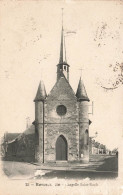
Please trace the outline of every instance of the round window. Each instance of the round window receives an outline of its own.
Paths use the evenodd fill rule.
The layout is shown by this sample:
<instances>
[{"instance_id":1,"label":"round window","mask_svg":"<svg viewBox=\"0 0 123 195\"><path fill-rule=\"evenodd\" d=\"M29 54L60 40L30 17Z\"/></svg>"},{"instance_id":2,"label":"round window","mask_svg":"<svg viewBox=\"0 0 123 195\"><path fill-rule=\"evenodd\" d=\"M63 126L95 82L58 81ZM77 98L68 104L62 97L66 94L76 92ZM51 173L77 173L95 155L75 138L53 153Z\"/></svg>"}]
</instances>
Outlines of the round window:
<instances>
[{"instance_id":1,"label":"round window","mask_svg":"<svg viewBox=\"0 0 123 195\"><path fill-rule=\"evenodd\" d=\"M63 105L59 105L56 110L58 115L62 116L66 114L67 110L67 108Z\"/></svg>"}]
</instances>

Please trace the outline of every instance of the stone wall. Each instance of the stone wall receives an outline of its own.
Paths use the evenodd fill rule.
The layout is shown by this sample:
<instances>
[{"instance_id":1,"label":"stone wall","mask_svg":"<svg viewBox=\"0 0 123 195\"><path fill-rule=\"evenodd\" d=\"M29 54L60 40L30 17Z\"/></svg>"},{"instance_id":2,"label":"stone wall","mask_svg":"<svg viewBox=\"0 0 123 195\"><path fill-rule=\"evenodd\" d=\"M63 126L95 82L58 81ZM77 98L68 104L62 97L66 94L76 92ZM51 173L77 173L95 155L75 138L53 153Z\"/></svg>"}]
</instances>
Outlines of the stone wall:
<instances>
[{"instance_id":1,"label":"stone wall","mask_svg":"<svg viewBox=\"0 0 123 195\"><path fill-rule=\"evenodd\" d=\"M35 118L36 126L36 131L38 132L39 136L39 144L36 145L36 157L39 162L43 162L43 146L44 148L44 162L55 162L56 160L56 142L59 136L63 135L67 141L68 151L67 150L68 157L67 161L77 161L79 160L83 162L88 162L89 160L89 133L86 133L86 129L89 132L88 106L88 102L86 101L77 102L77 99L74 92L66 79L64 77L59 79L44 102L44 106L42 102L36 102L35 112L36 116ZM65 115L59 115L57 112L57 106L59 106L60 105L64 105L67 109L67 111ZM44 145L43 142L43 132L44 134ZM44 110L44 115L43 113Z\"/></svg>"},{"instance_id":2,"label":"stone wall","mask_svg":"<svg viewBox=\"0 0 123 195\"><path fill-rule=\"evenodd\" d=\"M80 146L79 152L79 156L82 162L89 162L89 125L88 110L88 102L86 101L82 101L78 103L79 105L79 120L80 124L79 129L79 148Z\"/></svg>"},{"instance_id":3,"label":"stone wall","mask_svg":"<svg viewBox=\"0 0 123 195\"><path fill-rule=\"evenodd\" d=\"M78 160L79 154L79 133L78 114L78 106L77 101L68 99L69 100L59 100L61 101L56 100L52 101L49 99L50 100L46 101L45 108L45 161L56 161L56 144L57 138L61 135L62 135L66 138L68 146L68 161L71 161ZM58 105L64 105L67 109L67 113L63 116L59 116L56 111L56 109Z\"/></svg>"},{"instance_id":4,"label":"stone wall","mask_svg":"<svg viewBox=\"0 0 123 195\"><path fill-rule=\"evenodd\" d=\"M79 127L77 123L73 123L75 124L49 124L45 125L45 161L51 161L55 162L56 160L56 144L57 138L61 135L62 135L66 138L68 146L68 161L71 161L78 160L79 150Z\"/></svg>"},{"instance_id":5,"label":"stone wall","mask_svg":"<svg viewBox=\"0 0 123 195\"><path fill-rule=\"evenodd\" d=\"M43 130L44 132L43 128L44 130L43 120L44 114L43 112L44 102L40 101L36 102L35 103L35 140L36 138L35 143L35 160L38 162L43 162Z\"/></svg>"}]
</instances>

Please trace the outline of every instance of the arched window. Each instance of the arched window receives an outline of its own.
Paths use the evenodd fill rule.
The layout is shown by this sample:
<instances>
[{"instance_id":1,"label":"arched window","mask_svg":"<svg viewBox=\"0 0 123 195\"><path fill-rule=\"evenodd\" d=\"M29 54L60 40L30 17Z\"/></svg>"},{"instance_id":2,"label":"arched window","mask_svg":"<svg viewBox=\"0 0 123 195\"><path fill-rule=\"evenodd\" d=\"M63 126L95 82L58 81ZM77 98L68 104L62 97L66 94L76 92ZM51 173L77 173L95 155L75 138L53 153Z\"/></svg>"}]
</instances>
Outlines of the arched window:
<instances>
[{"instance_id":1,"label":"arched window","mask_svg":"<svg viewBox=\"0 0 123 195\"><path fill-rule=\"evenodd\" d=\"M85 133L88 134L88 130L86 129Z\"/></svg>"},{"instance_id":2,"label":"arched window","mask_svg":"<svg viewBox=\"0 0 123 195\"><path fill-rule=\"evenodd\" d=\"M88 130L86 128L84 138L84 144L86 145L90 144L89 143Z\"/></svg>"},{"instance_id":3,"label":"arched window","mask_svg":"<svg viewBox=\"0 0 123 195\"><path fill-rule=\"evenodd\" d=\"M64 70L66 71L66 66L64 66Z\"/></svg>"}]
</instances>

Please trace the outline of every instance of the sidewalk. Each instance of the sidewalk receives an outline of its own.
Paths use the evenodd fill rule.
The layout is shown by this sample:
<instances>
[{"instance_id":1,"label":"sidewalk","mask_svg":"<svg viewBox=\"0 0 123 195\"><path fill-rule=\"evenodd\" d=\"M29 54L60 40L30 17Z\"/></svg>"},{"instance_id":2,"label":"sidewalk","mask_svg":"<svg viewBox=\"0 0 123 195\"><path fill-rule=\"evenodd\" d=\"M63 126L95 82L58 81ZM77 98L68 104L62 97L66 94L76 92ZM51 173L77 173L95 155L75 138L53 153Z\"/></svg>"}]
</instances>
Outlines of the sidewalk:
<instances>
[{"instance_id":1,"label":"sidewalk","mask_svg":"<svg viewBox=\"0 0 123 195\"><path fill-rule=\"evenodd\" d=\"M102 156L98 156L98 157L95 161L92 157L90 162L86 164L80 163L82 164L76 163L66 163L68 162L62 163L54 163L38 164L38 163L34 165L37 165L37 170L57 170L61 171L59 170L70 171L87 171L104 172L112 172L116 173L118 172L117 165L118 161L117 161L116 157L114 157L106 156L102 158Z\"/></svg>"},{"instance_id":2,"label":"sidewalk","mask_svg":"<svg viewBox=\"0 0 123 195\"><path fill-rule=\"evenodd\" d=\"M73 165L70 164L69 166L69 164L65 166L66 165L61 165L57 166L56 164L54 165L44 165L38 166L37 165L36 170L43 170L56 171L54 170L59 171L80 171L84 172L82 171L97 172L112 172L117 173L117 171L113 171L101 170L97 170L98 167L104 163L91 163L89 164L85 164L79 165L73 164L75 165L71 164Z\"/></svg>"}]
</instances>

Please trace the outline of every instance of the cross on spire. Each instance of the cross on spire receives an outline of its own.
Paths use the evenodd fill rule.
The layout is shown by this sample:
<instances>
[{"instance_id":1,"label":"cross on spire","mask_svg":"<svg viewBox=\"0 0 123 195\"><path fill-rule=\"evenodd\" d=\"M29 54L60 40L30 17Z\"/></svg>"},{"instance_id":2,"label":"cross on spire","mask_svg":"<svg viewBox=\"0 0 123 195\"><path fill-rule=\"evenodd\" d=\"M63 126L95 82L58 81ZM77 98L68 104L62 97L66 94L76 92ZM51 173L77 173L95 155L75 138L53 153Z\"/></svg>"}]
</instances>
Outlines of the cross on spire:
<instances>
[{"instance_id":1,"label":"cross on spire","mask_svg":"<svg viewBox=\"0 0 123 195\"><path fill-rule=\"evenodd\" d=\"M63 12L64 8L60 8L62 9L62 29L63 27Z\"/></svg>"},{"instance_id":2,"label":"cross on spire","mask_svg":"<svg viewBox=\"0 0 123 195\"><path fill-rule=\"evenodd\" d=\"M26 128L28 128L29 127L30 119L28 116L26 119Z\"/></svg>"},{"instance_id":3,"label":"cross on spire","mask_svg":"<svg viewBox=\"0 0 123 195\"><path fill-rule=\"evenodd\" d=\"M80 77L82 77L82 71L85 70L81 67L79 70L80 70Z\"/></svg>"}]
</instances>

